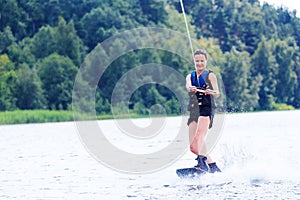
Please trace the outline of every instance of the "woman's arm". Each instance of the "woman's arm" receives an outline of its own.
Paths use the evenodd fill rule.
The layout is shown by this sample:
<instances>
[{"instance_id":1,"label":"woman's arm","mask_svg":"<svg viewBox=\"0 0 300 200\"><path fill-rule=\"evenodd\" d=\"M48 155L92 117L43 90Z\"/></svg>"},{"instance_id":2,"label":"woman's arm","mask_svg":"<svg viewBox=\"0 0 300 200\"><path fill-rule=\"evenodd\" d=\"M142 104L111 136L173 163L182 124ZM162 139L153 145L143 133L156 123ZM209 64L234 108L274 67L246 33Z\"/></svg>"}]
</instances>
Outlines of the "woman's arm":
<instances>
[{"instance_id":1,"label":"woman's arm","mask_svg":"<svg viewBox=\"0 0 300 200\"><path fill-rule=\"evenodd\" d=\"M220 95L219 89L218 87L217 78L215 74L213 73L209 73L209 74L208 78L211 84L212 88L212 90L215 92L210 94L215 98L218 98Z\"/></svg>"},{"instance_id":2,"label":"woman's arm","mask_svg":"<svg viewBox=\"0 0 300 200\"><path fill-rule=\"evenodd\" d=\"M186 88L188 92L192 92L196 93L197 92L197 88L194 86L192 86L191 79L191 74L188 74L186 77Z\"/></svg>"}]
</instances>

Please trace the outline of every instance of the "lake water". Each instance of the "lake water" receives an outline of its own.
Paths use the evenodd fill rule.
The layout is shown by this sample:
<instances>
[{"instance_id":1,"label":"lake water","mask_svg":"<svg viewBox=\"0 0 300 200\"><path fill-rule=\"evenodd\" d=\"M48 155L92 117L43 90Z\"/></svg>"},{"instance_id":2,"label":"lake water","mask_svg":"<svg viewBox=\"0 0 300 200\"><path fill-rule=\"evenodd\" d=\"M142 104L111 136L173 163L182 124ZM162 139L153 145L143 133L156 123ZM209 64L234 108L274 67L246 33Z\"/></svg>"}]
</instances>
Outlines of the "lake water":
<instances>
[{"instance_id":1,"label":"lake water","mask_svg":"<svg viewBox=\"0 0 300 200\"><path fill-rule=\"evenodd\" d=\"M195 179L179 179L175 172L177 168L189 167L195 165L195 156L188 151L175 162L156 172L145 174L133 174L121 173L106 167L91 156L82 143L73 122L17 125L8 125L0 126L0 199L68 199L72 200L79 199L95 199L99 200L126 199L132 200L173 199L265 199L300 199L300 111L285 111L250 113L234 114L227 114L220 139L211 154L218 163L223 172L215 174L208 174ZM112 130L114 123L110 120L106 120L100 123L104 130ZM160 149L164 147L164 140L152 140L152 145L145 147L145 152L157 143ZM176 125L178 117L167 118ZM122 139L116 137L116 144L122 146ZM137 119L135 123L146 123L141 119ZM143 148L137 145L133 148Z\"/></svg>"}]
</instances>

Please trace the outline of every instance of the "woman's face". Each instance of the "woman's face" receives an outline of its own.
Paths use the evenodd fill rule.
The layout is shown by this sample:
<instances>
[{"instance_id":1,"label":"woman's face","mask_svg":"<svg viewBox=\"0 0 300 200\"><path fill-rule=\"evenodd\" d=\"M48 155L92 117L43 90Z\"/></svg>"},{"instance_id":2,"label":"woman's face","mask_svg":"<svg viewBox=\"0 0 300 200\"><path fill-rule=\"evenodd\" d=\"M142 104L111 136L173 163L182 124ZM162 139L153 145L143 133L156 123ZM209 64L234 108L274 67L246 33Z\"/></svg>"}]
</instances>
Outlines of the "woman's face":
<instances>
[{"instance_id":1,"label":"woman's face","mask_svg":"<svg viewBox=\"0 0 300 200\"><path fill-rule=\"evenodd\" d=\"M194 56L195 62L195 67L197 71L202 71L206 69L206 65L207 61L205 56L202 54L198 54Z\"/></svg>"}]
</instances>

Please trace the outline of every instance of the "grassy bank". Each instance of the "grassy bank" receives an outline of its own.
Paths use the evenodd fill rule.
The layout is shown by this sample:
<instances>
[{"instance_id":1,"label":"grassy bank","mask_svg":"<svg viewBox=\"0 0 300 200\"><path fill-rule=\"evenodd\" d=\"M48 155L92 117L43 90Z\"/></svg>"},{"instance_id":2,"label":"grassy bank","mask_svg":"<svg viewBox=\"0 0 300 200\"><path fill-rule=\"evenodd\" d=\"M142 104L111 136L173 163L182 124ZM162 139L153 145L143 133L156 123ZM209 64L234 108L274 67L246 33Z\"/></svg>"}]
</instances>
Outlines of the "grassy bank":
<instances>
[{"instance_id":1,"label":"grassy bank","mask_svg":"<svg viewBox=\"0 0 300 200\"><path fill-rule=\"evenodd\" d=\"M0 125L9 124L16 124L35 123L56 122L74 121L73 113L72 111L54 110L17 110L13 111L8 111L0 112ZM146 118L150 116L148 115L141 115L133 113L130 113L132 114L113 116L108 114L104 115L101 115L97 116L97 120L115 119L118 118L120 119L125 118ZM281 109L284 107L280 107L282 108L276 110L295 110L288 107L289 108ZM91 117L84 117L83 115L82 119L85 120L91 119ZM153 115L150 117L160 117L159 115L153 116ZM170 116L178 116L176 115L167 115ZM239 113L237 112L232 112L235 113Z\"/></svg>"},{"instance_id":2,"label":"grassy bank","mask_svg":"<svg viewBox=\"0 0 300 200\"><path fill-rule=\"evenodd\" d=\"M41 110L16 110L14 111L10 111L0 112L0 124L14 124L31 123L35 123L54 122L69 121L73 120L73 112L71 111Z\"/></svg>"},{"instance_id":3,"label":"grassy bank","mask_svg":"<svg viewBox=\"0 0 300 200\"><path fill-rule=\"evenodd\" d=\"M51 110L17 110L13 111L10 111L0 112L0 124L15 124L34 123L57 122L70 121L74 121L73 115L73 111ZM117 116L116 118L135 118L148 117L148 116L144 115L130 114L128 115ZM96 117L99 120L110 119L115 118L111 115L101 115ZM88 117L83 117L83 119L88 119Z\"/></svg>"}]
</instances>

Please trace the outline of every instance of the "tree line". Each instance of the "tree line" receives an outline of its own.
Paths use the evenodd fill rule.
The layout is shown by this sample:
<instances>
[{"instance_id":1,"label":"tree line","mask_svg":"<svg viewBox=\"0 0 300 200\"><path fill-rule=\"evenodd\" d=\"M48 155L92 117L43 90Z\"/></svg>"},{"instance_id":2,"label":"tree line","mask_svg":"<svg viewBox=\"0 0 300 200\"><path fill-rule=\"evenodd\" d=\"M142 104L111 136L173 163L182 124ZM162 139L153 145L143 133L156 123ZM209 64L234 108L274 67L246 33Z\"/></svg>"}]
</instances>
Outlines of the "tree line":
<instances>
[{"instance_id":1,"label":"tree line","mask_svg":"<svg viewBox=\"0 0 300 200\"><path fill-rule=\"evenodd\" d=\"M70 110L72 105L72 93L75 77L86 56L101 42L119 32L140 27L158 27L171 29L185 33L185 28L181 9L179 1L173 0L66 0L62 1L14 0L0 0L0 110L4 111L20 109L25 110L31 109ZM296 16L296 12L266 4L261 5L258 0L190 0L184 2L187 17L192 37L196 39L198 44L207 50L213 61L214 69L221 74L226 94L226 110L231 111L273 110L283 108L300 108L300 19ZM111 114L111 96L114 86L123 74L135 66L147 63L161 63L174 68L184 76L189 73L194 67L177 55L160 50L146 49L131 52L119 58L111 64L99 81L96 96L95 108L98 114ZM179 114L181 110L175 95L165 87L155 84L146 84L135 91L130 100L129 106L133 113L146 114L151 113L151 106L159 104L163 106L168 114ZM101 88L101 83L112 82L110 86ZM168 41L172 45L180 47L175 41Z\"/></svg>"}]
</instances>

